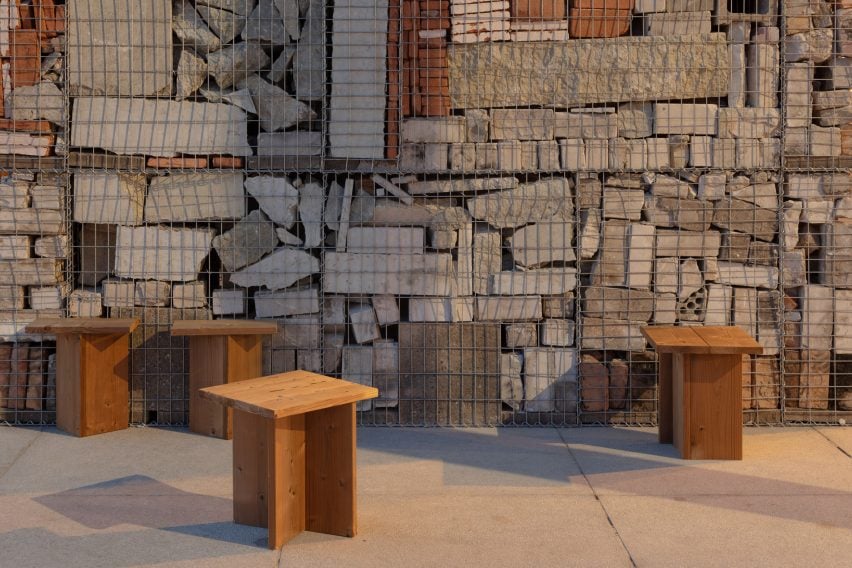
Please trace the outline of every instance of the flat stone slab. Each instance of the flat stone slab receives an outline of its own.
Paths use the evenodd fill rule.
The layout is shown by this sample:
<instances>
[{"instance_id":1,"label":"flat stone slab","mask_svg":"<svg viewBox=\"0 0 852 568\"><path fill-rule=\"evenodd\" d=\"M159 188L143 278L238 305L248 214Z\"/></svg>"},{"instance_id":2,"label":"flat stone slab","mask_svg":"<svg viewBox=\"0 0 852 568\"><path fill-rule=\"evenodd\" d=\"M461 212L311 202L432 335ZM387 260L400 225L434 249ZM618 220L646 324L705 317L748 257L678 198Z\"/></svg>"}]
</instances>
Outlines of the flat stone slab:
<instances>
[{"instance_id":1,"label":"flat stone slab","mask_svg":"<svg viewBox=\"0 0 852 568\"><path fill-rule=\"evenodd\" d=\"M451 254L373 254L329 252L325 254L323 288L326 293L365 294L398 294L420 296L453 296L457 286L455 270Z\"/></svg>"},{"instance_id":2,"label":"flat stone slab","mask_svg":"<svg viewBox=\"0 0 852 568\"><path fill-rule=\"evenodd\" d=\"M99 97L84 97L73 100L71 136L71 146L102 148L120 154L143 155L170 157L180 153L197 155L224 154L249 157L253 152L247 141L247 119L243 111L231 105L200 102Z\"/></svg>"},{"instance_id":3,"label":"flat stone slab","mask_svg":"<svg viewBox=\"0 0 852 568\"><path fill-rule=\"evenodd\" d=\"M200 229L168 228L157 226L127 227L119 226L117 234L114 272L116 276L137 279L171 281L196 281L203 263L209 253L214 233L213 229Z\"/></svg>"},{"instance_id":4,"label":"flat stone slab","mask_svg":"<svg viewBox=\"0 0 852 568\"><path fill-rule=\"evenodd\" d=\"M245 215L245 200L243 188L243 175L239 173L194 173L192 174L175 174L167 176L158 176L151 179L148 196L145 202L145 222L177 222L184 221L238 219Z\"/></svg>"},{"instance_id":5,"label":"flat stone slab","mask_svg":"<svg viewBox=\"0 0 852 568\"><path fill-rule=\"evenodd\" d=\"M169 95L171 91L173 66L172 43L172 0L76 0L67 4L68 17L67 52L68 80L71 92L77 94L99 94L128 96Z\"/></svg>"},{"instance_id":6,"label":"flat stone slab","mask_svg":"<svg viewBox=\"0 0 852 568\"><path fill-rule=\"evenodd\" d=\"M479 108L562 105L567 106L607 102L713 98L727 96L729 79L727 64L729 57L725 33L693 36L689 49L684 49L681 37L631 37L573 40L566 42L517 42L452 45L448 47L449 91L452 108Z\"/></svg>"}]
</instances>

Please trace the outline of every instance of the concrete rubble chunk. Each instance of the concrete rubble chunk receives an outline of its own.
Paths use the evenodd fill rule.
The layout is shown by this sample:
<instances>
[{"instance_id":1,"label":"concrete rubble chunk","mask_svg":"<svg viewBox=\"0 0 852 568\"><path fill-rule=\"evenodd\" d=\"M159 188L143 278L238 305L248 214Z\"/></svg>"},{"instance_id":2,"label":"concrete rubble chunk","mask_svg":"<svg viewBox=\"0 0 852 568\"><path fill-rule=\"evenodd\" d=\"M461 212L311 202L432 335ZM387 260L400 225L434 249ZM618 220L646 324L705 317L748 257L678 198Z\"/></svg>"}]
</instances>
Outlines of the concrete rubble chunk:
<instances>
[{"instance_id":1,"label":"concrete rubble chunk","mask_svg":"<svg viewBox=\"0 0 852 568\"><path fill-rule=\"evenodd\" d=\"M216 91L200 88L199 93L205 97L210 102L215 103L226 102L242 109L249 113L256 114L257 110L252 99L250 91L246 88L229 91Z\"/></svg>"},{"instance_id":2,"label":"concrete rubble chunk","mask_svg":"<svg viewBox=\"0 0 852 568\"><path fill-rule=\"evenodd\" d=\"M502 296L527 295L550 295L563 294L575 289L577 285L577 272L575 268L545 268L536 270L522 271L501 271L490 274L487 293Z\"/></svg>"},{"instance_id":3,"label":"concrete rubble chunk","mask_svg":"<svg viewBox=\"0 0 852 568\"><path fill-rule=\"evenodd\" d=\"M716 135L718 130L717 116L718 112L718 106L713 104L691 104L657 103L654 110L654 130L656 134L685 134Z\"/></svg>"},{"instance_id":4,"label":"concrete rubble chunk","mask_svg":"<svg viewBox=\"0 0 852 568\"><path fill-rule=\"evenodd\" d=\"M190 96L194 93L203 85L207 78L207 73L208 69L207 64L202 58L195 55L190 50L182 50L178 63L177 70L176 93L176 100L180 101Z\"/></svg>"},{"instance_id":5,"label":"concrete rubble chunk","mask_svg":"<svg viewBox=\"0 0 852 568\"><path fill-rule=\"evenodd\" d=\"M413 322L464 322L473 321L475 309L475 298L409 298L409 312L408 321Z\"/></svg>"},{"instance_id":6,"label":"concrete rubble chunk","mask_svg":"<svg viewBox=\"0 0 852 568\"><path fill-rule=\"evenodd\" d=\"M254 295L255 312L258 318L267 318L319 313L320 307L318 287L309 288L290 288L282 290L266 291L257 291Z\"/></svg>"},{"instance_id":7,"label":"concrete rubble chunk","mask_svg":"<svg viewBox=\"0 0 852 568\"><path fill-rule=\"evenodd\" d=\"M559 394L565 392L576 391L578 360L577 351L573 349L543 348L528 348L523 351L524 369L524 409L528 412L551 412L557 409L557 404L563 410L566 403L576 405L576 394L573 401L567 400L560 400ZM568 386L563 390L556 389L558 386Z\"/></svg>"},{"instance_id":8,"label":"concrete rubble chunk","mask_svg":"<svg viewBox=\"0 0 852 568\"><path fill-rule=\"evenodd\" d=\"M732 262L719 261L717 264L718 273L716 281L721 284L727 284L735 286L743 286L755 288L775 288L778 282L779 270L771 266L753 266Z\"/></svg>"},{"instance_id":9,"label":"concrete rubble chunk","mask_svg":"<svg viewBox=\"0 0 852 568\"><path fill-rule=\"evenodd\" d=\"M205 308L207 305L207 297L204 283L200 281L196 281L183 284L175 284L172 288L172 307L179 309L192 309Z\"/></svg>"},{"instance_id":10,"label":"concrete rubble chunk","mask_svg":"<svg viewBox=\"0 0 852 568\"><path fill-rule=\"evenodd\" d=\"M586 289L583 302L583 314L592 317L625 320L639 322L645 322L650 320L654 312L654 304L655 296L652 292L643 290L634 290L611 287L590 286Z\"/></svg>"},{"instance_id":11,"label":"concrete rubble chunk","mask_svg":"<svg viewBox=\"0 0 852 568\"><path fill-rule=\"evenodd\" d=\"M282 89L269 83L257 74L248 76L239 84L248 88L252 95L253 102L257 110L258 118L261 128L269 133L291 127L301 122L312 120L316 117L316 113L307 105L290 96Z\"/></svg>"},{"instance_id":12,"label":"concrete rubble chunk","mask_svg":"<svg viewBox=\"0 0 852 568\"><path fill-rule=\"evenodd\" d=\"M322 215L325 198L325 191L322 185L312 181L305 184L298 189L299 193L299 213L305 236L304 245L307 248L313 248L321 245L324 232Z\"/></svg>"},{"instance_id":13,"label":"concrete rubble chunk","mask_svg":"<svg viewBox=\"0 0 852 568\"><path fill-rule=\"evenodd\" d=\"M134 281L134 305L141 306L164 307L169 307L171 296L171 284L168 282L162 282L150 280L144 281Z\"/></svg>"},{"instance_id":14,"label":"concrete rubble chunk","mask_svg":"<svg viewBox=\"0 0 852 568\"><path fill-rule=\"evenodd\" d=\"M514 177L498 177L490 178L483 178L445 179L417 181L407 184L408 193L414 195L421 195L445 193L481 192L517 188L519 181Z\"/></svg>"},{"instance_id":15,"label":"concrete rubble chunk","mask_svg":"<svg viewBox=\"0 0 852 568\"><path fill-rule=\"evenodd\" d=\"M544 319L540 325L540 344L544 346L549 346L568 347L574 344L575 323L572 321L561 319Z\"/></svg>"},{"instance_id":16,"label":"concrete rubble chunk","mask_svg":"<svg viewBox=\"0 0 852 568\"><path fill-rule=\"evenodd\" d=\"M521 376L522 370L522 359L519 353L501 353L500 376L500 389L501 399L504 404L508 404L513 410L517 411L521 409L521 405L524 398L523 389L523 384Z\"/></svg>"},{"instance_id":17,"label":"concrete rubble chunk","mask_svg":"<svg viewBox=\"0 0 852 568\"><path fill-rule=\"evenodd\" d=\"M305 251L287 247L281 247L258 262L241 269L231 275L231 283L247 288L259 286L272 290L277 290L289 287L298 281L319 272L319 260Z\"/></svg>"},{"instance_id":18,"label":"concrete rubble chunk","mask_svg":"<svg viewBox=\"0 0 852 568\"><path fill-rule=\"evenodd\" d=\"M120 154L139 154L160 157L171 157L179 153L196 154L225 154L248 157L253 152L247 141L247 123L245 113L230 105L199 102L144 99L140 98L94 98L85 97L75 99L72 108L71 146L102 148Z\"/></svg>"},{"instance_id":19,"label":"concrete rubble chunk","mask_svg":"<svg viewBox=\"0 0 852 568\"><path fill-rule=\"evenodd\" d=\"M286 178L269 176L256 176L247 178L244 185L247 192L256 199L264 213L274 222L288 229L292 227L298 217L299 197L299 192Z\"/></svg>"},{"instance_id":20,"label":"concrete rubble chunk","mask_svg":"<svg viewBox=\"0 0 852 568\"><path fill-rule=\"evenodd\" d=\"M288 43L288 37L284 22L272 0L258 0L258 4L250 14L241 33L242 39L250 42L254 41L266 45L282 45Z\"/></svg>"},{"instance_id":21,"label":"concrete rubble chunk","mask_svg":"<svg viewBox=\"0 0 852 568\"><path fill-rule=\"evenodd\" d=\"M114 96L145 96L170 95L172 90L173 55L172 38L172 0L79 0L67 4L67 71L69 92L80 95L95 94ZM124 25L104 25L107 22L133 22L134 26Z\"/></svg>"},{"instance_id":22,"label":"concrete rubble chunk","mask_svg":"<svg viewBox=\"0 0 852 568\"><path fill-rule=\"evenodd\" d=\"M138 225L143 221L146 190L145 175L102 173L79 173L74 175L74 221L84 223Z\"/></svg>"},{"instance_id":23,"label":"concrete rubble chunk","mask_svg":"<svg viewBox=\"0 0 852 568\"><path fill-rule=\"evenodd\" d=\"M279 13L284 21L284 25L292 41L300 40L301 36L299 25L299 14L300 16L299 3L295 0L274 0Z\"/></svg>"},{"instance_id":24,"label":"concrete rubble chunk","mask_svg":"<svg viewBox=\"0 0 852 568\"><path fill-rule=\"evenodd\" d=\"M441 117L437 118L412 118L402 121L401 138L403 142L420 143L458 143L465 142L466 130L466 123L464 117Z\"/></svg>"},{"instance_id":25,"label":"concrete rubble chunk","mask_svg":"<svg viewBox=\"0 0 852 568\"><path fill-rule=\"evenodd\" d=\"M222 46L218 37L212 33L193 5L187 0L175 0L173 4L173 17L172 26L175 33L182 44L187 47L191 47L200 54L204 55L210 52L216 51Z\"/></svg>"},{"instance_id":26,"label":"concrete rubble chunk","mask_svg":"<svg viewBox=\"0 0 852 568\"><path fill-rule=\"evenodd\" d=\"M478 196L468 200L467 207L473 217L487 222L495 228L509 228L539 221L552 220L570 220L573 214L572 193L572 182L566 178L548 178L535 182L519 185L514 189Z\"/></svg>"},{"instance_id":27,"label":"concrete rubble chunk","mask_svg":"<svg viewBox=\"0 0 852 568\"><path fill-rule=\"evenodd\" d=\"M698 262L694 259L687 259L679 264L678 284L677 297L679 301L683 302L703 287L704 281Z\"/></svg>"},{"instance_id":28,"label":"concrete rubble chunk","mask_svg":"<svg viewBox=\"0 0 852 568\"><path fill-rule=\"evenodd\" d=\"M778 228L778 222L776 210L764 209L746 201L739 199L732 198L728 200L722 200L715 202L713 224L718 227L749 234L760 240L773 241Z\"/></svg>"},{"instance_id":29,"label":"concrete rubble chunk","mask_svg":"<svg viewBox=\"0 0 852 568\"><path fill-rule=\"evenodd\" d=\"M240 290L232 290L220 289L212 291L212 310L214 315L239 315L245 313L245 300L244 291Z\"/></svg>"},{"instance_id":30,"label":"concrete rubble chunk","mask_svg":"<svg viewBox=\"0 0 852 568\"><path fill-rule=\"evenodd\" d=\"M494 109L491 113L491 140L549 140L554 138L554 112L550 109Z\"/></svg>"},{"instance_id":31,"label":"concrete rubble chunk","mask_svg":"<svg viewBox=\"0 0 852 568\"><path fill-rule=\"evenodd\" d=\"M718 63L727 60L728 52L725 33L696 36L690 50L684 50L680 37L631 37L596 39L575 39L565 42L506 42L453 45L448 47L449 85L452 108L483 108L552 105L554 100L569 106L593 103L727 97L729 79L727 69ZM657 69L658 73L648 73L647 69Z\"/></svg>"},{"instance_id":32,"label":"concrete rubble chunk","mask_svg":"<svg viewBox=\"0 0 852 568\"><path fill-rule=\"evenodd\" d=\"M592 267L591 274L591 281L593 285L624 286L626 277L626 254L629 223L623 220L607 220L603 224L598 255Z\"/></svg>"},{"instance_id":33,"label":"concrete rubble chunk","mask_svg":"<svg viewBox=\"0 0 852 568\"><path fill-rule=\"evenodd\" d=\"M26 121L44 119L57 124L62 124L64 120L65 108L64 95L52 81L41 81L32 86L26 85L20 86L13 90L6 100L6 117L15 120Z\"/></svg>"},{"instance_id":34,"label":"concrete rubble chunk","mask_svg":"<svg viewBox=\"0 0 852 568\"><path fill-rule=\"evenodd\" d=\"M326 48L325 35L326 31L325 4L324 0L310 0L309 5L305 18L305 24L300 34L301 38L296 47L293 59L293 69L294 95L301 100L321 100L326 94ZM298 17L293 18L289 13L285 24L289 25L291 31L298 30Z\"/></svg>"},{"instance_id":35,"label":"concrete rubble chunk","mask_svg":"<svg viewBox=\"0 0 852 568\"><path fill-rule=\"evenodd\" d=\"M719 137L748 138L762 138L780 135L781 118L779 109L773 108L720 108L718 112Z\"/></svg>"},{"instance_id":36,"label":"concrete rubble chunk","mask_svg":"<svg viewBox=\"0 0 852 568\"><path fill-rule=\"evenodd\" d=\"M144 219L148 223L239 219L245 215L245 199L243 189L243 175L239 173L194 173L190 174L174 174L167 176L156 176L151 179L144 209Z\"/></svg>"},{"instance_id":37,"label":"concrete rubble chunk","mask_svg":"<svg viewBox=\"0 0 852 568\"><path fill-rule=\"evenodd\" d=\"M828 60L832 56L834 39L832 30L828 29L816 29L806 32L786 36L784 48L786 62L811 61L815 63L822 63Z\"/></svg>"},{"instance_id":38,"label":"concrete rubble chunk","mask_svg":"<svg viewBox=\"0 0 852 568\"><path fill-rule=\"evenodd\" d=\"M542 319L541 296L484 297L479 295L476 299L476 321L514 321L535 320Z\"/></svg>"},{"instance_id":39,"label":"concrete rubble chunk","mask_svg":"<svg viewBox=\"0 0 852 568\"><path fill-rule=\"evenodd\" d=\"M196 4L226 10L242 16L248 16L255 7L257 0L196 0Z\"/></svg>"},{"instance_id":40,"label":"concrete rubble chunk","mask_svg":"<svg viewBox=\"0 0 852 568\"><path fill-rule=\"evenodd\" d=\"M400 313L396 298L391 295L377 295L372 298L372 305L375 312L378 324L383 326L395 324L400 322Z\"/></svg>"},{"instance_id":41,"label":"concrete rubble chunk","mask_svg":"<svg viewBox=\"0 0 852 568\"><path fill-rule=\"evenodd\" d=\"M209 254L214 231L210 229L169 228L156 226L128 227L119 225L117 232L115 258L115 276L138 279L149 279L165 281L192 281L197 279L203 263Z\"/></svg>"},{"instance_id":42,"label":"concrete rubble chunk","mask_svg":"<svg viewBox=\"0 0 852 568\"><path fill-rule=\"evenodd\" d=\"M573 243L574 226L573 222L562 222L558 221L550 222L546 221L525 226L519 229L509 238L513 258L520 266L531 267L540 266L551 262L564 261L570 262L576 260Z\"/></svg>"},{"instance_id":43,"label":"concrete rubble chunk","mask_svg":"<svg viewBox=\"0 0 852 568\"><path fill-rule=\"evenodd\" d=\"M721 243L721 233L712 230L701 232L664 229L658 229L656 241L656 257L717 257Z\"/></svg>"},{"instance_id":44,"label":"concrete rubble chunk","mask_svg":"<svg viewBox=\"0 0 852 568\"><path fill-rule=\"evenodd\" d=\"M326 293L357 294L394 294L418 296L454 296L456 288L456 272L451 254L389 254L325 252L323 288Z\"/></svg>"},{"instance_id":45,"label":"concrete rubble chunk","mask_svg":"<svg viewBox=\"0 0 852 568\"><path fill-rule=\"evenodd\" d=\"M274 225L261 211L257 210L252 212L235 224L233 228L213 238L212 244L225 270L232 272L256 262L277 248L278 239Z\"/></svg>"},{"instance_id":46,"label":"concrete rubble chunk","mask_svg":"<svg viewBox=\"0 0 852 568\"><path fill-rule=\"evenodd\" d=\"M640 351L645 350L646 342L640 331L641 323L609 318L584 317L579 318L579 332L581 339L580 348L594 350Z\"/></svg>"},{"instance_id":47,"label":"concrete rubble chunk","mask_svg":"<svg viewBox=\"0 0 852 568\"><path fill-rule=\"evenodd\" d=\"M351 227L347 234L347 251L351 253L406 254L423 254L425 244L425 230L420 227Z\"/></svg>"},{"instance_id":48,"label":"concrete rubble chunk","mask_svg":"<svg viewBox=\"0 0 852 568\"><path fill-rule=\"evenodd\" d=\"M68 298L67 302L69 317L101 317L103 314L103 297L101 293L93 290L78 289L71 292Z\"/></svg>"},{"instance_id":49,"label":"concrete rubble chunk","mask_svg":"<svg viewBox=\"0 0 852 568\"><path fill-rule=\"evenodd\" d=\"M254 44L248 43L238 43L207 55L208 70L220 88L227 88L233 86L255 70L268 68L270 59L262 48Z\"/></svg>"},{"instance_id":50,"label":"concrete rubble chunk","mask_svg":"<svg viewBox=\"0 0 852 568\"><path fill-rule=\"evenodd\" d=\"M229 44L242 33L248 18L247 14L237 13L209 5L203 5L199 3L196 7L202 17L207 23L209 27L220 39L223 44Z\"/></svg>"}]
</instances>

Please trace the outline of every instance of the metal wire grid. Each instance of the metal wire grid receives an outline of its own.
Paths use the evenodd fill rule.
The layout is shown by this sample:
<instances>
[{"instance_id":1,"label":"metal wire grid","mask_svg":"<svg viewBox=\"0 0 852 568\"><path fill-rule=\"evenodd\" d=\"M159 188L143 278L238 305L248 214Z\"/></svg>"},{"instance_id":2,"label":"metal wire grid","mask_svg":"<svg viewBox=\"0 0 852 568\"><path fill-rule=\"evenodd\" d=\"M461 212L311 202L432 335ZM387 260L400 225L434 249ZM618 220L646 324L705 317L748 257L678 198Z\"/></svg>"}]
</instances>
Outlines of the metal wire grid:
<instances>
[{"instance_id":1,"label":"metal wire grid","mask_svg":"<svg viewBox=\"0 0 852 568\"><path fill-rule=\"evenodd\" d=\"M496 58L519 30L525 39L560 40L564 24L540 26L541 17L518 15L514 32L505 4L455 10L456 3L418 2L375 3L177 2L172 7L171 24L185 26L171 36L166 3L93 0L68 7L67 27L76 47L62 71L63 115L53 161L26 163L32 171L73 173L74 199L65 206L65 223L73 243L65 277L77 294L65 303L67 313L143 318L142 330L131 341L131 418L133 422L184 423L187 415L185 343L166 332L173 318L268 317L282 320L283 332L265 341L264 372L303 368L380 386L380 399L360 406L361 423L415 425L653 423L656 404L654 355L636 344L640 323L716 323L741 324L770 351L744 366L745 420L756 423L834 422L849 415L839 407L851 384L839 330L850 308L842 285L825 288L823 260L844 245L826 245L824 223L789 221L798 206L815 216L811 201L789 192L790 175L836 173L844 158L820 155L822 145L810 142L798 157L793 149L801 106L812 107L793 86L787 42L774 39L771 27L739 23L746 58L761 58L759 45L778 46L778 87L741 85L745 108L779 107L784 127L780 138L751 138L731 167L698 159L732 151L708 134L676 134L681 118L668 109L669 131L636 138L585 138L585 168L573 162L571 142L494 140L497 109L454 111L444 59L455 44ZM553 177L570 180L570 214L497 228L486 216L451 219L490 191L415 190L410 183L499 178L514 176L522 186ZM571 38L626 27L633 36L705 26L704 2L688 18L645 1L642 14L616 5L567 6ZM466 120L464 141L429 143L406 138L406 118L451 117L436 139L451 140L452 121ZM743 204L767 199L760 186L775 185L775 228L767 238L756 238L759 210L732 225ZM725 284L717 277L720 262L778 274L760 287ZM501 105L508 109L585 108L583 132L593 130L606 103L560 105L546 95L543 103ZM529 272L576 268L576 286L566 286L566 270L541 294L529 293ZM775 7L768 3L715 5L713 15L754 13L753 21L769 23ZM719 233L718 256L687 251L694 226ZM681 35L668 41L678 48L664 72L685 68L698 40ZM525 71L505 78L486 71L484 81L517 86L527 94L542 96ZM12 422L49 422L50 392L44 390L43 408L3 415ZM694 199L714 181L701 176L737 172L721 181L723 199ZM620 253L632 281L600 279ZM478 291L437 289L450 270ZM237 283L232 276L281 252L284 257ZM341 248L341 211L347 201L354 238ZM651 100L725 107L729 97ZM523 211L541 204L519 191L503 204ZM424 295L398 283L414 277L425 277L433 289ZM780 39L785 33L799 3L783 3ZM234 24L255 18L254 36L231 35ZM416 250L436 265L405 272ZM298 40L282 14L297 5ZM548 128L533 112L517 128ZM809 26L827 15L807 2ZM668 165L650 161L662 139ZM245 138L231 129L235 116L245 116ZM347 271L337 268L354 250L359 264ZM586 249L593 224L600 240L591 256ZM560 9L556 4L532 3L530 13ZM711 23L711 30L731 28L731 15ZM385 182L412 195L413 203L390 192ZM538 294L542 313L524 314ZM675 252L660 255L661 232ZM485 116L485 137L469 131ZM827 68L816 63L811 90ZM646 108L623 102L614 113ZM98 35L115 40L98 53ZM297 82L293 59L301 53L301 75ZM548 260L518 263L520 253ZM667 206L646 207L646 201L666 198ZM786 152L773 153L772 139L780 139ZM794 246L784 246L794 229L800 236ZM627 63L640 56L628 49L621 55ZM836 13L832 36L844 33ZM494 294L494 272L506 291ZM591 178L598 194L580 189ZM638 68L637 79L660 69ZM710 65L729 69L728 57ZM648 219L648 210L672 220ZM220 239L198 248L196 239ZM612 74L601 66L596 81ZM604 161L591 162L593 148ZM198 32L200 21L213 35Z\"/></svg>"}]
</instances>

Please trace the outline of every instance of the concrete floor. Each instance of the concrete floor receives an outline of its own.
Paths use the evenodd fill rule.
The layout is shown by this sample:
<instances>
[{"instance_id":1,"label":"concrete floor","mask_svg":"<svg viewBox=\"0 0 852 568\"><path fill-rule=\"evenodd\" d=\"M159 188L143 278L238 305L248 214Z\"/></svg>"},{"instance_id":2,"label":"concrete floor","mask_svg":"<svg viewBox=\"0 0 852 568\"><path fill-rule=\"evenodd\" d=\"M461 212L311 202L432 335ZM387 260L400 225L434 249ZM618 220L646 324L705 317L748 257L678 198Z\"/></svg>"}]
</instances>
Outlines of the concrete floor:
<instances>
[{"instance_id":1,"label":"concrete floor","mask_svg":"<svg viewBox=\"0 0 852 568\"><path fill-rule=\"evenodd\" d=\"M0 567L111 567L144 566L204 567L281 566L291 567L578 566L852 566L852 428L746 428L743 462L686 462L676 458L672 447L658 445L654 429L595 428L573 429L360 429L358 433L359 533L353 540L306 532L277 552L265 549L266 530L233 524L231 517L231 443L193 435L184 430L138 428L79 440L50 429L0 427Z\"/></svg>"}]
</instances>

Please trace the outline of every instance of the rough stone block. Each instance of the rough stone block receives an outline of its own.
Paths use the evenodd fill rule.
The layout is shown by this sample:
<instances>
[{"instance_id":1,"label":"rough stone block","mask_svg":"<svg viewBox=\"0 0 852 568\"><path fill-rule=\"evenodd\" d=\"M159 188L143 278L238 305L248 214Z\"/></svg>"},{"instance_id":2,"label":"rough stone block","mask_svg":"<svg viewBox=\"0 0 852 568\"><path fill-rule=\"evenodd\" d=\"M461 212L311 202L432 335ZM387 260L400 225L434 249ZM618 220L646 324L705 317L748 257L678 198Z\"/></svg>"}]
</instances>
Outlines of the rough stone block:
<instances>
[{"instance_id":1,"label":"rough stone block","mask_svg":"<svg viewBox=\"0 0 852 568\"><path fill-rule=\"evenodd\" d=\"M138 175L103 173L79 173L74 176L74 205L73 220L82 223L136 225L142 224L146 191L145 175Z\"/></svg>"},{"instance_id":2,"label":"rough stone block","mask_svg":"<svg viewBox=\"0 0 852 568\"><path fill-rule=\"evenodd\" d=\"M144 210L144 219L148 223L239 219L245 215L245 198L243 188L243 175L239 173L218 173L212 174L194 173L152 177Z\"/></svg>"}]
</instances>

